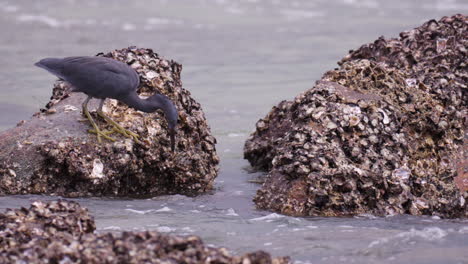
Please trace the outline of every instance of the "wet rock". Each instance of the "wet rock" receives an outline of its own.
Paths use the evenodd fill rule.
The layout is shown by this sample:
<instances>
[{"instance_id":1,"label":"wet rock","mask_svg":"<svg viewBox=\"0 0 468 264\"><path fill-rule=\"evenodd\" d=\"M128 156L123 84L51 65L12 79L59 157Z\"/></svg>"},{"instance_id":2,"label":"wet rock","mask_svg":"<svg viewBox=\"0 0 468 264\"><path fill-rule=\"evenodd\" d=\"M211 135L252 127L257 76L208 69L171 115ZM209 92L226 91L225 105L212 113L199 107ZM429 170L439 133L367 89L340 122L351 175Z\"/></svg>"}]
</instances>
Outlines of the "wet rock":
<instances>
[{"instance_id":1,"label":"wet rock","mask_svg":"<svg viewBox=\"0 0 468 264\"><path fill-rule=\"evenodd\" d=\"M216 140L212 135L201 107L182 86L180 75L183 67L176 62L164 59L149 49L131 47L99 55L113 58L127 63L137 71L140 76L140 87L138 92L141 97L147 97L155 93L161 93L173 100L179 112L178 131L176 137L176 152L171 152L167 126L163 113L158 111L150 114L137 111L113 99L107 99L104 108L105 113L115 120L123 127L137 133L141 138L139 143L118 134L111 135L118 140L114 142L106 140L101 144L97 142L95 134L86 133L91 127L87 119L81 116L81 105L86 96L81 93L70 93L67 82L56 81L50 103L30 120L0 134L0 194L44 193L66 196L145 196L176 193L191 195L205 192L211 189L218 170L219 159L215 147ZM92 111L93 117L101 128L111 129L107 123ZM94 106L89 106L90 110L97 106L98 100L93 100Z\"/></svg>"},{"instance_id":2,"label":"wet rock","mask_svg":"<svg viewBox=\"0 0 468 264\"><path fill-rule=\"evenodd\" d=\"M95 224L87 209L75 202L61 200L46 203L42 202L33 202L29 209L7 209L5 213L0 213L0 263L240 263L262 264L267 263L278 264L289 263L289 257L272 258L268 253L261 251L249 253L242 256L233 256L224 248L216 248L205 246L203 242L199 237L193 236L182 237L162 234L155 232L125 232L117 234L111 233L95 233Z\"/></svg>"},{"instance_id":3,"label":"wet rock","mask_svg":"<svg viewBox=\"0 0 468 264\"><path fill-rule=\"evenodd\" d=\"M382 37L351 52L339 62L340 67L326 73L314 87L297 96L293 101L284 101L270 111L266 117L258 121L256 130L245 143L244 156L254 167L269 170L265 182L254 199L258 207L292 215L335 216L369 213L380 215L404 214L423 215L437 215L445 217L467 217L468 180L466 128L468 123L467 69L468 25L466 16L456 15L443 18L439 21L432 20L415 29L400 34L400 38L386 39Z\"/></svg>"}]
</instances>

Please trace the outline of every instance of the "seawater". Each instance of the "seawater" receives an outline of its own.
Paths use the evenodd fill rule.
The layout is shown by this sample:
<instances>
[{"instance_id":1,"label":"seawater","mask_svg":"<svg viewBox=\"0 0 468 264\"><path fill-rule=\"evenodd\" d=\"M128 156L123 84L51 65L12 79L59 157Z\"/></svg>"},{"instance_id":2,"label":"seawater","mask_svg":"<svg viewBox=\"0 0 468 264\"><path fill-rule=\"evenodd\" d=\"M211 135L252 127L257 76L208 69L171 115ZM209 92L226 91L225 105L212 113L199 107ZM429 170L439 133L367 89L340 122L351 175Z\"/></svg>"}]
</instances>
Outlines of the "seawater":
<instances>
[{"instance_id":1,"label":"seawater","mask_svg":"<svg viewBox=\"0 0 468 264\"><path fill-rule=\"evenodd\" d=\"M12 127L21 119L27 119L48 101L54 78L32 65L41 58L52 56L91 55L133 45L152 48L161 55L183 64L182 83L202 105L214 134L218 140L217 149L221 159L220 171L213 193L193 198L178 195L157 197L145 200L94 198L74 199L90 209L95 218L99 232L111 232L151 230L180 235L199 235L207 244L226 247L236 254L263 249L277 256L288 255L297 263L468 263L468 220L446 220L433 217L400 216L386 217L361 216L349 218L290 217L255 209L252 199L260 185L248 182L262 173L250 173L249 165L243 158L243 143L254 128L254 123L281 100L290 99L314 85L323 73L336 67L336 62L350 50L381 37L397 37L399 32L419 26L426 20L468 11L468 2L455 0L395 1L373 0L318 0L314 1L246 0L160 0L120 1L74 0L52 1L0 0L0 57L0 131ZM37 196L0 196L0 210L28 205L32 200L53 200L57 197Z\"/></svg>"}]
</instances>

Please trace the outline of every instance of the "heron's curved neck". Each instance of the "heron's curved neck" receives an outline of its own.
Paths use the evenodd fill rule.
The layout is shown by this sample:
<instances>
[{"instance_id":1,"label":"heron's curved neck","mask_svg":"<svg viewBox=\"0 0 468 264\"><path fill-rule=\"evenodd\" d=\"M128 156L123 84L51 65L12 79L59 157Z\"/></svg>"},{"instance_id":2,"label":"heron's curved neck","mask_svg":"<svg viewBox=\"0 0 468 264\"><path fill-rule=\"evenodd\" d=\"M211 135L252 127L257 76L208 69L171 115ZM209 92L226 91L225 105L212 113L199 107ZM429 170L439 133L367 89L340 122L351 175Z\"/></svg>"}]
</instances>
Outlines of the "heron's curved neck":
<instances>
[{"instance_id":1,"label":"heron's curved neck","mask_svg":"<svg viewBox=\"0 0 468 264\"><path fill-rule=\"evenodd\" d=\"M136 92L129 94L126 98L120 100L129 106L133 108L147 113L154 112L157 108L161 108L161 106L159 105L155 105L154 101L150 103L147 99L144 99L140 98Z\"/></svg>"}]
</instances>

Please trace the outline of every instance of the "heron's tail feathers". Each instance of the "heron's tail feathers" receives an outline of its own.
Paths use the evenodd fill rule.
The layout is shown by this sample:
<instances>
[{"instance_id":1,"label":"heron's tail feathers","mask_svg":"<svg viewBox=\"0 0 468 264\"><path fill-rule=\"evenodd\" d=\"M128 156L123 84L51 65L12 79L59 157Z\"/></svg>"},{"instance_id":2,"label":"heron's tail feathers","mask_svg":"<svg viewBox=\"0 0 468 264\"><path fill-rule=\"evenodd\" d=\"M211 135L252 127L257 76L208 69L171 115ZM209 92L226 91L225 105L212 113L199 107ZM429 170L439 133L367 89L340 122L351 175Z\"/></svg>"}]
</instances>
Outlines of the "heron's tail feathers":
<instances>
[{"instance_id":1,"label":"heron's tail feathers","mask_svg":"<svg viewBox=\"0 0 468 264\"><path fill-rule=\"evenodd\" d=\"M62 64L63 66L62 60L64 59L54 58L45 58L34 64L36 66L44 69L56 76L62 79L64 79L64 78L61 73L62 69Z\"/></svg>"}]
</instances>

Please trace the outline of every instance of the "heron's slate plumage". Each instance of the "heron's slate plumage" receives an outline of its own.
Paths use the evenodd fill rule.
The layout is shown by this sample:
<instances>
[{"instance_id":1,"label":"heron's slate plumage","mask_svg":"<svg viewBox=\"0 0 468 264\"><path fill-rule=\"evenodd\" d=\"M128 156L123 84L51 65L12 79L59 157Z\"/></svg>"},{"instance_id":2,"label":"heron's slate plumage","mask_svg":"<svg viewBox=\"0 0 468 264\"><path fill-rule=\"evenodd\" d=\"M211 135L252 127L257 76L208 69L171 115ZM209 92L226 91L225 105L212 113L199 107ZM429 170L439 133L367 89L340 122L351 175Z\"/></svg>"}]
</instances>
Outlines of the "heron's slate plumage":
<instances>
[{"instance_id":1,"label":"heron's slate plumage","mask_svg":"<svg viewBox=\"0 0 468 264\"><path fill-rule=\"evenodd\" d=\"M89 96L83 105L83 112L87 112L86 108L88 101L92 98L96 98L101 99L101 104L99 110L102 114L102 106L105 99L110 98L116 99L123 102L133 108L146 112L153 112L159 109L163 110L170 130L172 149L175 147L175 133L178 115L177 111L172 101L162 94L156 94L146 99L141 99L136 92L139 85L139 77L136 71L123 62L103 57L69 57L65 58L45 58L35 64L37 66L46 70L67 82L71 84L73 91L82 92ZM94 127L94 121L89 118ZM129 131L121 134L128 135ZM100 133L99 129L95 127L96 131ZM118 128L122 128L115 124Z\"/></svg>"},{"instance_id":2,"label":"heron's slate plumage","mask_svg":"<svg viewBox=\"0 0 468 264\"><path fill-rule=\"evenodd\" d=\"M108 58L102 57L68 57L63 59L55 58L47 58L40 61L34 65L46 70L73 85L74 91L82 92L93 97L102 99L107 98L113 98L119 100L123 99L131 93L137 90L139 83L139 77L135 70L134 70L126 64L122 62Z\"/></svg>"}]
</instances>

